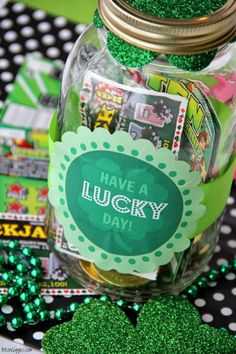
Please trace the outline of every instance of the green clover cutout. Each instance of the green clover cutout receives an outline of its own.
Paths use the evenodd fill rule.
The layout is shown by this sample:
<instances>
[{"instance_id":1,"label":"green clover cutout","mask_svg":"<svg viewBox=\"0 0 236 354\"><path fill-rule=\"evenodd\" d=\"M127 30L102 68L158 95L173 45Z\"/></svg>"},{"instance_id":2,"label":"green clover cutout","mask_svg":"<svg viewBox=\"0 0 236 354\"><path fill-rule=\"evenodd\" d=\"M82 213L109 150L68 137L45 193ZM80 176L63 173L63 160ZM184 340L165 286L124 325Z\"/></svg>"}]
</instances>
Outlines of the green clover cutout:
<instances>
[{"instance_id":1,"label":"green clover cutout","mask_svg":"<svg viewBox=\"0 0 236 354\"><path fill-rule=\"evenodd\" d=\"M46 354L144 354L232 354L236 352L236 340L223 330L213 328L201 323L201 319L199 314L195 307L180 297L164 296L154 300L150 300L144 305L139 314L135 328L123 311L113 304L109 302L99 301L93 301L88 304L81 305L71 321L51 328L45 335L42 341L42 347Z\"/></svg>"},{"instance_id":2,"label":"green clover cutout","mask_svg":"<svg viewBox=\"0 0 236 354\"><path fill-rule=\"evenodd\" d=\"M100 16L99 11L98 13L98 9L96 9L95 13L94 11L93 20L94 26L99 29L100 28L104 28L104 23Z\"/></svg>"},{"instance_id":3,"label":"green clover cutout","mask_svg":"<svg viewBox=\"0 0 236 354\"><path fill-rule=\"evenodd\" d=\"M181 69L191 71L198 71L203 69L207 67L213 60L216 55L217 51L218 50L213 50L198 54L186 55L166 55L168 62L174 66L175 66Z\"/></svg>"},{"instance_id":4,"label":"green clover cutout","mask_svg":"<svg viewBox=\"0 0 236 354\"><path fill-rule=\"evenodd\" d=\"M107 44L109 51L111 54L119 63L128 67L141 67L152 62L154 60L159 56L159 53L151 52L151 51L140 48L125 41L114 34L108 30L108 35Z\"/></svg>"},{"instance_id":5,"label":"green clover cutout","mask_svg":"<svg viewBox=\"0 0 236 354\"><path fill-rule=\"evenodd\" d=\"M125 41L114 34L110 31L108 31L107 45L110 53L119 63L128 67L141 67L144 65L148 64L157 58L159 54L137 47ZM104 23L99 14L97 9L94 14L93 19L94 26L98 29L104 28L105 27Z\"/></svg>"},{"instance_id":6,"label":"green clover cutout","mask_svg":"<svg viewBox=\"0 0 236 354\"><path fill-rule=\"evenodd\" d=\"M173 5L174 10L169 8L165 3L153 3L153 0L143 2L137 1L131 1L130 5L145 13L150 13L155 16L166 18L190 18L198 16L200 17L207 13L212 13L224 5L225 0L205 2L199 6L192 1L185 6L179 6L179 1L176 0L176 4ZM135 67L139 68L152 62L161 54L143 49L129 43L120 38L107 29L108 33L107 43L108 49L111 54L119 63L128 67ZM212 50L197 54L175 55L166 54L167 61L172 65L181 69L191 71L199 71L207 67L213 60L218 50ZM105 24L99 14L98 10L96 10L93 19L94 26L99 29L104 28Z\"/></svg>"},{"instance_id":7,"label":"green clover cutout","mask_svg":"<svg viewBox=\"0 0 236 354\"><path fill-rule=\"evenodd\" d=\"M205 16L210 14L218 10L226 4L226 0L207 0L209 1L201 0L197 1L190 0L186 0L182 1L178 0L171 0L147 0L143 1L137 0L125 0L129 5L143 13L164 18L171 18L180 19L193 18Z\"/></svg>"}]
</instances>

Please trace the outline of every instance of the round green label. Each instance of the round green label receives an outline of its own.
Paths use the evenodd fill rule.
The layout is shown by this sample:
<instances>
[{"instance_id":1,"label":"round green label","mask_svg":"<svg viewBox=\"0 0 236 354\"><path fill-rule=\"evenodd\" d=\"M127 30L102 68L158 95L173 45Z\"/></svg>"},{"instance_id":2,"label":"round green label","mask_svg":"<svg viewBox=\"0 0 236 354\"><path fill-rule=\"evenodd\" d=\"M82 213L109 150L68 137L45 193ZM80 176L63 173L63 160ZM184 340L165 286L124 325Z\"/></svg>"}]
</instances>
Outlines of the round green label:
<instances>
[{"instance_id":1,"label":"round green label","mask_svg":"<svg viewBox=\"0 0 236 354\"><path fill-rule=\"evenodd\" d=\"M69 167L66 180L66 197L69 210L76 224L87 238L96 245L109 252L119 255L132 256L144 254L154 251L170 239L178 227L182 217L183 207L183 201L180 191L172 180L160 170L142 160L115 152L105 151L92 151L77 157Z\"/></svg>"},{"instance_id":2,"label":"round green label","mask_svg":"<svg viewBox=\"0 0 236 354\"><path fill-rule=\"evenodd\" d=\"M182 161L178 161L172 152L164 148L156 150L150 142L145 140L134 141L127 132L117 132L112 135L103 128L99 128L92 132L87 127L80 127L76 134L71 132L65 133L62 138L62 142L55 143L50 175L51 187L49 193L49 200L55 208L55 214L57 219L63 227L66 240L78 249L78 254L105 270L115 269L122 273L131 273L135 271L143 273L149 273L153 271L160 265L166 264L171 260L175 252L183 252L188 246L196 228L196 221L205 213L205 208L200 203L203 197L202 191L199 187L200 175L194 172L190 172L189 165Z\"/></svg>"}]
</instances>

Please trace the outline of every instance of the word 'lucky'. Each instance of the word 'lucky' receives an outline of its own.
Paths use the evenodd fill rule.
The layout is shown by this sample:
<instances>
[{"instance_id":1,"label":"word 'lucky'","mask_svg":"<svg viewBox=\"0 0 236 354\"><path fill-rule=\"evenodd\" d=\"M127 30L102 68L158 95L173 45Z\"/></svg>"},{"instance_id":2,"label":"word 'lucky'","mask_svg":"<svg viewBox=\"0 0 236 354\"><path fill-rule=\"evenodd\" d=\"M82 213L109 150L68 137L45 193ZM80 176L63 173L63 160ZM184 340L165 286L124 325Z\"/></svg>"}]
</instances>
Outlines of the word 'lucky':
<instances>
[{"instance_id":1,"label":"word 'lucky'","mask_svg":"<svg viewBox=\"0 0 236 354\"><path fill-rule=\"evenodd\" d=\"M118 194L112 197L110 190L104 189L102 196L102 191L101 187L95 185L93 193L92 194L90 188L90 184L88 181L84 181L83 186L82 194L82 198L83 198L91 202L95 202L98 205L102 207L107 207L111 205L116 212L123 214L129 214L135 217L143 218L147 218L145 211L149 208L152 212L152 220L159 220L161 212L168 206L168 203L161 203L157 204L156 202L148 201L137 199L131 199L124 195Z\"/></svg>"}]
</instances>

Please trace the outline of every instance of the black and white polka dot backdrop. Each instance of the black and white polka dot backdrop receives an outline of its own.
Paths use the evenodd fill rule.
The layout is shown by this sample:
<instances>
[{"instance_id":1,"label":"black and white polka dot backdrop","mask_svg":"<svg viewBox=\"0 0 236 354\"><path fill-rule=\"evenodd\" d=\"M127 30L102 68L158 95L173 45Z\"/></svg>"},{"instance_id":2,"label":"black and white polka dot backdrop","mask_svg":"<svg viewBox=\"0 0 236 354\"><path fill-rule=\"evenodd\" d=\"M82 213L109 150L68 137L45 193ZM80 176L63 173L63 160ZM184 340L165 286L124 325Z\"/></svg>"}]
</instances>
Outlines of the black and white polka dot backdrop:
<instances>
[{"instance_id":1,"label":"black and white polka dot backdrop","mask_svg":"<svg viewBox=\"0 0 236 354\"><path fill-rule=\"evenodd\" d=\"M11 90L12 84L19 67L23 63L25 54L35 52L40 53L47 58L64 62L75 41L84 29L85 25L81 24L75 25L69 22L64 17L54 17L47 15L43 10L33 10L26 8L22 3L14 3L0 9L0 81L1 97L0 105L2 105L7 93Z\"/></svg>"},{"instance_id":2,"label":"black and white polka dot backdrop","mask_svg":"<svg viewBox=\"0 0 236 354\"><path fill-rule=\"evenodd\" d=\"M82 24L72 24L62 17L53 17L40 10L32 10L19 3L9 4L4 8L0 9L0 108L7 94L11 90L14 79L19 67L22 63L26 54L32 52L37 52L50 59L63 61L64 63L73 44L77 38L86 27ZM203 321L215 327L223 327L232 332L232 334L236 334L236 274L230 273L220 283L212 282L206 290L202 290L194 301L195 306L197 307L202 316ZM214 256L209 267L216 267L228 261L231 262L235 258L236 250L236 186L233 186L231 197L228 200L227 210L221 230L221 236L219 244L216 248ZM2 334L21 344L25 343L40 348L41 340L45 331L57 322L52 320L45 324L41 323L37 325L15 331L13 328L1 329ZM47 296L46 299L50 310L60 307L66 307L72 301L81 301L81 297L57 297ZM10 318L16 310L14 303L11 305L3 305L0 311Z\"/></svg>"}]
</instances>

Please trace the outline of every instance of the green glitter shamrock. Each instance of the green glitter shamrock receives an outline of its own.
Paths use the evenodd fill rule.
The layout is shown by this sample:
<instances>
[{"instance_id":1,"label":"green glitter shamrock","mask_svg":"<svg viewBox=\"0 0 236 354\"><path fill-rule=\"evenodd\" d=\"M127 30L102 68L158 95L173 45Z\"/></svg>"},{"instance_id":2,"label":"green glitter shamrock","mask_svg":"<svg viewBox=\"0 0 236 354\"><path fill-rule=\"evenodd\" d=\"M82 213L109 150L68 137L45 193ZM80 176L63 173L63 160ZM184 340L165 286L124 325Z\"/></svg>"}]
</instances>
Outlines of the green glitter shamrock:
<instances>
[{"instance_id":1,"label":"green glitter shamrock","mask_svg":"<svg viewBox=\"0 0 236 354\"><path fill-rule=\"evenodd\" d=\"M98 9L96 9L96 10L93 17L93 22L95 27L98 28L103 28L104 26L103 20L101 18L99 14Z\"/></svg>"},{"instance_id":2,"label":"green glitter shamrock","mask_svg":"<svg viewBox=\"0 0 236 354\"><path fill-rule=\"evenodd\" d=\"M226 0L207 0L209 1L202 0L198 1L188 0L157 0L125 0L126 3L138 10L146 14L147 14L164 18L170 18L181 19L201 17L212 13L216 11L225 5Z\"/></svg>"},{"instance_id":3,"label":"green glitter shamrock","mask_svg":"<svg viewBox=\"0 0 236 354\"><path fill-rule=\"evenodd\" d=\"M82 304L77 311L71 321L51 328L45 335L42 342L43 350L48 354L134 354L194 354L232 354L236 352L236 340L223 330L212 328L207 325L202 324L200 316L194 306L180 297L168 296L162 296L155 300L149 300L142 308L138 317L136 328L132 324L121 309L109 302L99 301L93 301L87 304Z\"/></svg>"},{"instance_id":4,"label":"green glitter shamrock","mask_svg":"<svg viewBox=\"0 0 236 354\"><path fill-rule=\"evenodd\" d=\"M107 42L108 48L112 56L119 62L124 65L128 67L141 67L151 62L157 58L159 54L138 47L128 43L111 32L109 30Z\"/></svg>"},{"instance_id":5,"label":"green glitter shamrock","mask_svg":"<svg viewBox=\"0 0 236 354\"><path fill-rule=\"evenodd\" d=\"M126 66L131 67L140 67L151 62L158 57L159 54L139 48L133 45L126 42L112 33L113 32L108 31L108 37L107 42L108 48L111 54L117 61ZM99 14L98 10L96 10L93 17L93 22L95 27L99 29L104 28L104 24Z\"/></svg>"},{"instance_id":6,"label":"green glitter shamrock","mask_svg":"<svg viewBox=\"0 0 236 354\"><path fill-rule=\"evenodd\" d=\"M203 69L209 65L211 65L210 64L214 58L217 52L217 50L212 50L207 52L198 54L190 55L166 55L168 62L173 65L181 69L191 71L198 71Z\"/></svg>"},{"instance_id":7,"label":"green glitter shamrock","mask_svg":"<svg viewBox=\"0 0 236 354\"><path fill-rule=\"evenodd\" d=\"M129 5L146 14L164 18L172 18L181 20L181 19L201 17L212 13L216 11L226 4L226 0L212 0L195 2L191 0L185 0L181 1L177 0L161 0L157 1L153 0L125 0ZM109 51L114 58L123 65L130 67L141 67L155 60L159 55L159 53L149 51L138 47L126 42L108 30L108 38L107 43ZM181 69L191 71L200 71L209 65L214 58L218 50L212 50L210 51L198 54L180 55L166 55L168 62L173 65ZM101 28L105 27L103 21L100 16L98 10L96 10L94 16L93 21L96 28Z\"/></svg>"}]
</instances>

